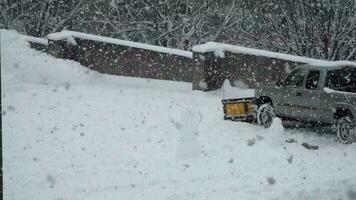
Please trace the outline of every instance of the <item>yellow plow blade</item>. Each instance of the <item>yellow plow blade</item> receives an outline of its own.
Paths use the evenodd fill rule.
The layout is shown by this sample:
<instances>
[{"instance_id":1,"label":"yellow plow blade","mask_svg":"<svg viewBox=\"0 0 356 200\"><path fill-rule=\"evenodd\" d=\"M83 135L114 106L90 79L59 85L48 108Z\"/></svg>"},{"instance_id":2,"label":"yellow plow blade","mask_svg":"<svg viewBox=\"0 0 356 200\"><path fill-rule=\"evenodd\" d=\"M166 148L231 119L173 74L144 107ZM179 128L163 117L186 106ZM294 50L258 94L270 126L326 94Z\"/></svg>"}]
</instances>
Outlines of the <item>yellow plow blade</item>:
<instances>
[{"instance_id":1,"label":"yellow plow blade","mask_svg":"<svg viewBox=\"0 0 356 200\"><path fill-rule=\"evenodd\" d=\"M254 98L242 98L238 99L223 99L222 101L224 113L224 119L227 120L239 121L254 122L256 117L255 116L255 109Z\"/></svg>"}]
</instances>

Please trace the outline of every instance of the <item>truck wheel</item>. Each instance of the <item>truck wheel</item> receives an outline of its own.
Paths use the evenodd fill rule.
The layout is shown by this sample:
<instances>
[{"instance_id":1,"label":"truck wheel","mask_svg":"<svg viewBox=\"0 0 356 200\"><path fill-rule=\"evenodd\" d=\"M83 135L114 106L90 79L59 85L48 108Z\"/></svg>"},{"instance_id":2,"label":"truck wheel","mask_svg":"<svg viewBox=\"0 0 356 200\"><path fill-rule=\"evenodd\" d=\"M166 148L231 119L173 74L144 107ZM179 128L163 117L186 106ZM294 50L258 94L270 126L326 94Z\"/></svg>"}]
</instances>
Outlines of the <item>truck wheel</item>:
<instances>
[{"instance_id":1,"label":"truck wheel","mask_svg":"<svg viewBox=\"0 0 356 200\"><path fill-rule=\"evenodd\" d=\"M347 144L351 144L354 140L356 136L356 129L355 124L350 117L343 117L339 119L337 123L337 139L342 143Z\"/></svg>"},{"instance_id":2,"label":"truck wheel","mask_svg":"<svg viewBox=\"0 0 356 200\"><path fill-rule=\"evenodd\" d=\"M265 103L267 104L261 104L263 105L259 106L257 114L257 120L258 124L265 127L265 128L269 128L272 124L274 118L276 117L275 112L273 106L269 103Z\"/></svg>"}]
</instances>

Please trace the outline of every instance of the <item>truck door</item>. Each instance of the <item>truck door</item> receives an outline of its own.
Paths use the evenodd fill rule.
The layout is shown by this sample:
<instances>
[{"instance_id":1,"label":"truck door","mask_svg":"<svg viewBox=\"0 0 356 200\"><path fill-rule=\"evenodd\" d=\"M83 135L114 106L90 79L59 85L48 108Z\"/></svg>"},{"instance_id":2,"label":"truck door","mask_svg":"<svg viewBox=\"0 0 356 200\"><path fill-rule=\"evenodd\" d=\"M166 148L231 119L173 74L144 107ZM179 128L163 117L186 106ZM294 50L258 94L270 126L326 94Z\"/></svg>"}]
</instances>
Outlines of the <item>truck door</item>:
<instances>
[{"instance_id":1,"label":"truck door","mask_svg":"<svg viewBox=\"0 0 356 200\"><path fill-rule=\"evenodd\" d=\"M304 100L303 94L305 81L308 70L306 69L301 68L295 70L286 78L285 83L284 89L281 90L281 93L277 101L277 113L279 113L283 116L295 118L299 118L300 115L301 117L301 111L299 107L300 105Z\"/></svg>"},{"instance_id":2,"label":"truck door","mask_svg":"<svg viewBox=\"0 0 356 200\"><path fill-rule=\"evenodd\" d=\"M288 89L288 96L286 99L286 103L289 110L288 116L296 119L312 121L320 121L320 107L321 83L320 78L322 73L318 70L308 70L304 69L299 71L298 76L299 76L297 81L293 80L289 82L287 80L286 85ZM292 85L289 88L288 85Z\"/></svg>"},{"instance_id":3,"label":"truck door","mask_svg":"<svg viewBox=\"0 0 356 200\"><path fill-rule=\"evenodd\" d=\"M304 89L300 91L303 101L301 101L299 106L301 111L299 114L300 114L299 118L305 119L309 121L320 121L320 114L321 100L320 98L322 90L322 81L319 79L323 76L321 76L321 72L319 70L315 70L311 69L308 73Z\"/></svg>"}]
</instances>

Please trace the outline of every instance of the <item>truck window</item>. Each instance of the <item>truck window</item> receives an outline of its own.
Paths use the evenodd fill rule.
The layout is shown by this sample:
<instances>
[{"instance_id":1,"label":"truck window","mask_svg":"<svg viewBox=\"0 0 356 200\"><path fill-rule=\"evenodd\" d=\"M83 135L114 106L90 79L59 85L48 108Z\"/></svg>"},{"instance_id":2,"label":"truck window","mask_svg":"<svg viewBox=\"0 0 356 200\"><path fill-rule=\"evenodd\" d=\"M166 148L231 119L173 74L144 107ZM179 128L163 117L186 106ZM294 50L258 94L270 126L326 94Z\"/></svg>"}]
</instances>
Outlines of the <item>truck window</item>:
<instances>
[{"instance_id":1,"label":"truck window","mask_svg":"<svg viewBox=\"0 0 356 200\"><path fill-rule=\"evenodd\" d=\"M320 71L315 70L311 70L308 74L306 84L306 89L309 89L314 90L318 88L318 86L320 75Z\"/></svg>"},{"instance_id":2,"label":"truck window","mask_svg":"<svg viewBox=\"0 0 356 200\"><path fill-rule=\"evenodd\" d=\"M298 69L294 71L286 78L285 85L296 87L301 87L303 84L304 78L306 74L306 70L302 69Z\"/></svg>"},{"instance_id":3,"label":"truck window","mask_svg":"<svg viewBox=\"0 0 356 200\"><path fill-rule=\"evenodd\" d=\"M327 72L325 87L327 87L334 90L348 92L356 93L356 68L348 68L333 70L331 70Z\"/></svg>"}]
</instances>

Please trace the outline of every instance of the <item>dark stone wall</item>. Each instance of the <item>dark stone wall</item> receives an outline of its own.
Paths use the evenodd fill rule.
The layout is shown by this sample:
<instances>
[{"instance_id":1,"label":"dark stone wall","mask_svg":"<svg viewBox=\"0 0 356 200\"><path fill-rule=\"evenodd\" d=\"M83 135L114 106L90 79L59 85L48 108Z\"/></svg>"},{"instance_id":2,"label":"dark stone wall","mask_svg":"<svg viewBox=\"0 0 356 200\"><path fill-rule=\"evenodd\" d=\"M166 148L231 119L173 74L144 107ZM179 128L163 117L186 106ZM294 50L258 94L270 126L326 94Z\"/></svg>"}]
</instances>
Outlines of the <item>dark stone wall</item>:
<instances>
[{"instance_id":1,"label":"dark stone wall","mask_svg":"<svg viewBox=\"0 0 356 200\"><path fill-rule=\"evenodd\" d=\"M75 38L77 45L72 45L64 41L50 41L50 46L49 50L50 54L60 58L71 59L79 62L84 66L101 73L124 76L148 78L157 79L192 82L192 66L194 66L194 60L190 58L147 50L134 48L113 44Z\"/></svg>"},{"instance_id":2,"label":"dark stone wall","mask_svg":"<svg viewBox=\"0 0 356 200\"><path fill-rule=\"evenodd\" d=\"M224 67L224 59L215 56L213 52L203 53L204 54L194 52L194 57L196 65L193 77L194 75L193 89L208 91L217 89L221 88L222 85L226 77L225 72L226 74Z\"/></svg>"},{"instance_id":3,"label":"dark stone wall","mask_svg":"<svg viewBox=\"0 0 356 200\"><path fill-rule=\"evenodd\" d=\"M46 45L30 41L28 41L30 45L30 47L34 49L39 51L46 52L47 50L48 45Z\"/></svg>"},{"instance_id":4,"label":"dark stone wall","mask_svg":"<svg viewBox=\"0 0 356 200\"><path fill-rule=\"evenodd\" d=\"M47 53L57 58L74 60L79 62L80 55L79 54L79 49L75 46L71 45L66 41L55 41L49 40L48 42Z\"/></svg>"},{"instance_id":5,"label":"dark stone wall","mask_svg":"<svg viewBox=\"0 0 356 200\"><path fill-rule=\"evenodd\" d=\"M288 70L292 69L300 63L293 62L259 56L226 52L224 58L216 57L213 52L202 53L194 52L193 59L185 57L136 48L95 41L75 38L77 45L72 45L65 41L49 41L48 53L59 58L70 59L80 62L84 66L101 73L124 76L147 78L155 79L179 81L192 82L193 90L202 90L207 91L221 88L225 79L229 79L234 86L236 80L241 81L251 88L254 88L259 85L279 80L283 78L287 75Z\"/></svg>"},{"instance_id":6,"label":"dark stone wall","mask_svg":"<svg viewBox=\"0 0 356 200\"><path fill-rule=\"evenodd\" d=\"M225 70L226 78L232 81L237 80L243 81L244 83L253 88L259 85L267 83L276 81L282 79L287 76L289 70L294 68L301 63L297 63L289 61L259 56L226 52L225 55L223 67Z\"/></svg>"},{"instance_id":7,"label":"dark stone wall","mask_svg":"<svg viewBox=\"0 0 356 200\"><path fill-rule=\"evenodd\" d=\"M198 60L200 71L200 79L206 83L204 90L212 90L220 88L223 84L224 80L229 79L234 86L234 82L238 80L241 81L251 88L254 88L259 85L280 80L287 76L287 72L302 63L297 63L283 60L251 55L225 52L225 57L223 58L216 57L213 52L203 53L195 53L194 57ZM198 84L195 88L199 88Z\"/></svg>"}]
</instances>

